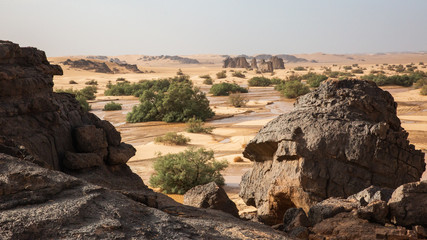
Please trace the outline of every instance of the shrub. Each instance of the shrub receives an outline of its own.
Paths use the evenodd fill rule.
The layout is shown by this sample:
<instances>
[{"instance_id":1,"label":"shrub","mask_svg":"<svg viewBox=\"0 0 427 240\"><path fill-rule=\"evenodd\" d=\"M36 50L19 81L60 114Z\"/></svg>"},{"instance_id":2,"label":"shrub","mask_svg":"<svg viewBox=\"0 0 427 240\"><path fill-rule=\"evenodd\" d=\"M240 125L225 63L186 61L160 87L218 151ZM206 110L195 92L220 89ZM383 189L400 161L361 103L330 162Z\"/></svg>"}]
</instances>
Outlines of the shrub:
<instances>
[{"instance_id":1,"label":"shrub","mask_svg":"<svg viewBox=\"0 0 427 240\"><path fill-rule=\"evenodd\" d=\"M199 77L204 79L208 79L211 78L210 75L206 74L207 75L200 75Z\"/></svg>"},{"instance_id":2,"label":"shrub","mask_svg":"<svg viewBox=\"0 0 427 240\"><path fill-rule=\"evenodd\" d=\"M230 94L229 98L229 102L235 107L243 107L247 105L245 104L249 101L246 97L239 93L233 93L235 94Z\"/></svg>"},{"instance_id":3,"label":"shrub","mask_svg":"<svg viewBox=\"0 0 427 240\"><path fill-rule=\"evenodd\" d=\"M238 85L234 83L232 83L234 84L222 82L224 83L215 84L211 87L210 92L211 93L215 96L227 96L231 93L235 93L239 92L242 93L246 93L249 91L245 88L243 88Z\"/></svg>"},{"instance_id":4,"label":"shrub","mask_svg":"<svg viewBox=\"0 0 427 240\"><path fill-rule=\"evenodd\" d=\"M343 66L343 69L346 70L352 70L352 66Z\"/></svg>"},{"instance_id":5,"label":"shrub","mask_svg":"<svg viewBox=\"0 0 427 240\"><path fill-rule=\"evenodd\" d=\"M122 110L122 104L116 103L113 101L111 101L111 102L104 105L103 111L109 111Z\"/></svg>"},{"instance_id":6,"label":"shrub","mask_svg":"<svg viewBox=\"0 0 427 240\"><path fill-rule=\"evenodd\" d=\"M424 65L424 62L419 62L419 65Z\"/></svg>"},{"instance_id":7,"label":"shrub","mask_svg":"<svg viewBox=\"0 0 427 240\"><path fill-rule=\"evenodd\" d=\"M185 151L175 154L168 154L163 156L159 155L155 161L153 167L155 172L151 177L149 181L152 186L161 188L166 193L172 193L183 194L190 189L196 186L206 184L213 181L220 185L224 185L224 179L220 172L225 169L228 165L227 161L216 161L214 157L214 153L212 150L208 151L203 148L196 149L191 148Z\"/></svg>"},{"instance_id":8,"label":"shrub","mask_svg":"<svg viewBox=\"0 0 427 240\"><path fill-rule=\"evenodd\" d=\"M416 89L421 88L426 85L427 85L427 78L421 78L415 82L414 86Z\"/></svg>"},{"instance_id":9,"label":"shrub","mask_svg":"<svg viewBox=\"0 0 427 240\"><path fill-rule=\"evenodd\" d=\"M427 85L425 85L421 88L420 93L422 95L427 95Z\"/></svg>"},{"instance_id":10,"label":"shrub","mask_svg":"<svg viewBox=\"0 0 427 240\"><path fill-rule=\"evenodd\" d=\"M71 80L70 79L69 84L77 84L77 82L73 80Z\"/></svg>"},{"instance_id":11,"label":"shrub","mask_svg":"<svg viewBox=\"0 0 427 240\"><path fill-rule=\"evenodd\" d=\"M211 77L209 75L209 78L206 78L203 82L203 84L210 85L214 84L213 83L213 81Z\"/></svg>"},{"instance_id":12,"label":"shrub","mask_svg":"<svg viewBox=\"0 0 427 240\"><path fill-rule=\"evenodd\" d=\"M98 85L97 81L92 79L92 80L85 82L85 85Z\"/></svg>"},{"instance_id":13,"label":"shrub","mask_svg":"<svg viewBox=\"0 0 427 240\"><path fill-rule=\"evenodd\" d=\"M302 77L307 80L307 84L312 87L319 87L320 83L328 79L329 78L325 75L313 73L311 74L303 75Z\"/></svg>"},{"instance_id":14,"label":"shrub","mask_svg":"<svg viewBox=\"0 0 427 240\"><path fill-rule=\"evenodd\" d=\"M76 100L79 102L81 107L82 107L83 111L87 111L86 112L91 110L91 105L89 105L86 98L81 95L77 96L76 95Z\"/></svg>"},{"instance_id":15,"label":"shrub","mask_svg":"<svg viewBox=\"0 0 427 240\"><path fill-rule=\"evenodd\" d=\"M243 158L239 156L235 156L237 157L234 157L233 162L243 162Z\"/></svg>"},{"instance_id":16,"label":"shrub","mask_svg":"<svg viewBox=\"0 0 427 240\"><path fill-rule=\"evenodd\" d=\"M400 64L401 65L399 65L394 68L395 72L400 73L405 71L405 67L404 66Z\"/></svg>"},{"instance_id":17,"label":"shrub","mask_svg":"<svg viewBox=\"0 0 427 240\"><path fill-rule=\"evenodd\" d=\"M162 136L160 136L155 138L155 142L158 143L162 143L168 145L186 145L190 140L190 138L188 138L181 134L177 134L176 132L169 132Z\"/></svg>"},{"instance_id":18,"label":"shrub","mask_svg":"<svg viewBox=\"0 0 427 240\"><path fill-rule=\"evenodd\" d=\"M365 72L361 69L354 69L350 72L352 73L357 74L362 74Z\"/></svg>"},{"instance_id":19,"label":"shrub","mask_svg":"<svg viewBox=\"0 0 427 240\"><path fill-rule=\"evenodd\" d=\"M283 84L279 85L277 85L277 90L278 90L287 98L295 98L299 96L303 95L309 92L310 92L309 87L304 84L298 81L287 81Z\"/></svg>"},{"instance_id":20,"label":"shrub","mask_svg":"<svg viewBox=\"0 0 427 240\"><path fill-rule=\"evenodd\" d=\"M183 122L187 121L194 116L197 118L204 120L214 116L214 113L209 106L209 102L206 97L205 93L201 92L199 88L194 88L191 82L184 79L178 79L174 78L167 82L169 83L164 85L153 85L147 89L141 90L138 94L140 98L140 103L138 106L134 106L132 111L127 114L127 121L130 122L158 121L173 122Z\"/></svg>"},{"instance_id":21,"label":"shrub","mask_svg":"<svg viewBox=\"0 0 427 240\"><path fill-rule=\"evenodd\" d=\"M331 72L326 71L323 73L331 78L338 78L340 73L339 71L329 71Z\"/></svg>"},{"instance_id":22,"label":"shrub","mask_svg":"<svg viewBox=\"0 0 427 240\"><path fill-rule=\"evenodd\" d=\"M216 73L217 79L227 78L225 77L227 77L226 72L226 70L223 70L223 71Z\"/></svg>"},{"instance_id":23,"label":"shrub","mask_svg":"<svg viewBox=\"0 0 427 240\"><path fill-rule=\"evenodd\" d=\"M179 68L176 74L177 76L181 76L184 75L183 71L180 69Z\"/></svg>"},{"instance_id":24,"label":"shrub","mask_svg":"<svg viewBox=\"0 0 427 240\"><path fill-rule=\"evenodd\" d=\"M76 92L76 96L80 96L79 95L84 97L88 100L94 100L96 98L95 93L97 93L97 88L94 86L89 86L84 88L79 91Z\"/></svg>"},{"instance_id":25,"label":"shrub","mask_svg":"<svg viewBox=\"0 0 427 240\"><path fill-rule=\"evenodd\" d=\"M120 82L114 85L109 83L107 86L107 90L105 90L104 95L109 96L128 96L132 95L138 97L146 90L151 89L155 91L165 91L170 85L171 81L189 81L186 76L181 76L179 77L171 78L167 79L151 80L143 80L138 83Z\"/></svg>"},{"instance_id":26,"label":"shrub","mask_svg":"<svg viewBox=\"0 0 427 240\"><path fill-rule=\"evenodd\" d=\"M232 76L235 77L241 78L245 78L245 76L242 72L238 71L236 71L232 73Z\"/></svg>"},{"instance_id":27,"label":"shrub","mask_svg":"<svg viewBox=\"0 0 427 240\"><path fill-rule=\"evenodd\" d=\"M282 79L275 77L270 79L271 83L271 84L276 85L280 84L284 81Z\"/></svg>"},{"instance_id":28,"label":"shrub","mask_svg":"<svg viewBox=\"0 0 427 240\"><path fill-rule=\"evenodd\" d=\"M121 77L119 78L118 79L117 77L116 82L128 82L125 78Z\"/></svg>"},{"instance_id":29,"label":"shrub","mask_svg":"<svg viewBox=\"0 0 427 240\"><path fill-rule=\"evenodd\" d=\"M305 68L301 66L298 66L293 69L296 71L305 71L306 69Z\"/></svg>"},{"instance_id":30,"label":"shrub","mask_svg":"<svg viewBox=\"0 0 427 240\"><path fill-rule=\"evenodd\" d=\"M261 77L263 76L259 77L252 77L252 78L248 80L248 85L251 86L270 86L272 84L271 80L265 77Z\"/></svg>"},{"instance_id":31,"label":"shrub","mask_svg":"<svg viewBox=\"0 0 427 240\"><path fill-rule=\"evenodd\" d=\"M200 119L198 119L194 117L191 117L187 122L187 127L186 131L192 133L205 133L209 134L212 133L213 127L204 127L204 122Z\"/></svg>"},{"instance_id":32,"label":"shrub","mask_svg":"<svg viewBox=\"0 0 427 240\"><path fill-rule=\"evenodd\" d=\"M424 72L418 71L409 75L405 74L406 75L395 75L387 77L386 75L382 74L373 74L361 76L361 79L374 81L378 86L391 85L397 85L407 87L411 86L420 79L424 78L426 76Z\"/></svg>"}]
</instances>

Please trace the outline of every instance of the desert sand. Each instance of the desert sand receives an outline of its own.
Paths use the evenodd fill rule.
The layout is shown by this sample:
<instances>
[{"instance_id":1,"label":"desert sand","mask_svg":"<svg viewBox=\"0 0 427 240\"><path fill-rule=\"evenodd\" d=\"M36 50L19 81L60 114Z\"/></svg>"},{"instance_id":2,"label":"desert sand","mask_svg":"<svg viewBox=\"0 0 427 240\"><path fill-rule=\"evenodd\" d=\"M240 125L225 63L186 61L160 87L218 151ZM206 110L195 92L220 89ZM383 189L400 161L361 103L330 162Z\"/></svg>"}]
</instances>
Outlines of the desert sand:
<instances>
[{"instance_id":1,"label":"desert sand","mask_svg":"<svg viewBox=\"0 0 427 240\"><path fill-rule=\"evenodd\" d=\"M214 127L212 134L192 134L185 131L186 125L182 123L148 122L131 124L126 122L126 114L139 102L136 97L128 96L104 96L104 91L108 82L115 83L117 78L124 78L132 83L144 79L156 79L175 76L179 68L203 91L208 92L210 86L202 85L203 79L198 76L208 74L214 79L214 84L224 81L237 83L242 86L247 87L247 80L254 76L261 76L253 71L246 71L244 79L231 76L230 69L227 69L227 79L216 79L216 73L225 69L220 68L222 58L218 55L194 55L185 57L198 59L203 64L178 64L170 61L166 62L159 61L147 62L138 61L138 55L128 55L124 56L113 56L132 64L138 64L139 69L155 72L139 74L134 73L112 74L106 74L74 69L62 65L64 76L54 76L55 89L73 88L78 89L86 88L85 81L96 80L98 84L98 91L96 100L89 102L92 106L92 112L102 119L110 121L121 133L123 141L132 144L137 150L137 154L127 163L148 185L150 176L154 171L152 166L157 154L177 153L184 150L188 147L202 147L214 150L216 159L226 159L229 163L229 167L223 172L226 182L225 190L241 211L255 210L246 206L238 196L240 178L251 166L251 162L242 156L242 152L246 144L254 137L261 127L278 115L292 110L294 100L285 99L271 87L250 87L247 96L250 101L245 108L235 108L230 105L227 97L214 97L208 95L211 105L217 116L212 120L207 122L206 126ZM292 74L294 66L306 66L313 72L323 72L323 66L330 67L335 71L342 70L342 66L357 63L362 68L366 68L365 73L368 74L370 70L385 70L383 63L396 64L403 64L427 62L427 54L420 53L361 55L335 55L318 53L296 55L319 63L297 63L285 64L286 70L275 70L275 77L284 78ZM421 96L418 88L391 86L382 88L391 93L398 104L398 115L402 123L402 127L408 131L410 141L418 149L427 152L427 96ZM156 137L172 131L182 133L192 140L187 146L169 146L153 143ZM102 111L103 106L113 100L124 105L122 110L106 112ZM68 58L77 59L85 56L49 58L52 63L60 63ZM233 159L238 156L242 157L244 161L235 163ZM176 200L182 201L182 196L173 195ZM75 80L77 84L70 85L69 80ZM420 65L420 70L426 71L427 69ZM304 74L308 71L302 71L295 74ZM422 177L427 180L427 172ZM263 74L268 78L272 74ZM244 69L233 69L243 71Z\"/></svg>"}]
</instances>

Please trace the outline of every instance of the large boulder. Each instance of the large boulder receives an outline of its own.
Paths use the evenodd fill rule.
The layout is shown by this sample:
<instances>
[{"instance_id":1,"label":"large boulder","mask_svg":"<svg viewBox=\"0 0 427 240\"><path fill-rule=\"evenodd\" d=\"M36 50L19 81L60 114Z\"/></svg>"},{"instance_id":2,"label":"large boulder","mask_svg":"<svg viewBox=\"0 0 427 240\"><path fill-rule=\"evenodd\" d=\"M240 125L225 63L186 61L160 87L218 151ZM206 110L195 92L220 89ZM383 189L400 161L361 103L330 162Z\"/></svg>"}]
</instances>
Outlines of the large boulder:
<instances>
[{"instance_id":1,"label":"large boulder","mask_svg":"<svg viewBox=\"0 0 427 240\"><path fill-rule=\"evenodd\" d=\"M257 63L257 59L256 58L252 58L251 63L251 68L254 69L258 69Z\"/></svg>"},{"instance_id":2,"label":"large boulder","mask_svg":"<svg viewBox=\"0 0 427 240\"><path fill-rule=\"evenodd\" d=\"M184 204L187 205L200 208L207 208L219 210L230 214L236 217L240 217L239 216L238 210L234 202L230 200L225 191L214 182L212 182L207 184L194 187L185 193L184 198Z\"/></svg>"},{"instance_id":3,"label":"large boulder","mask_svg":"<svg viewBox=\"0 0 427 240\"><path fill-rule=\"evenodd\" d=\"M374 82L350 79L339 81L326 81L317 89L297 99L294 110L278 117L271 121L259 131L255 138L248 143L244 151L244 156L254 162L253 168L242 177L240 197L248 204L257 207L260 219L269 224L276 224L280 222L285 211L292 207L303 208L306 212L317 202L330 197L347 197L373 185L381 187L395 188L405 183L418 181L425 169L424 154L408 142L408 134L402 127L396 113L397 106L391 94L378 88Z\"/></svg>"},{"instance_id":4,"label":"large boulder","mask_svg":"<svg viewBox=\"0 0 427 240\"><path fill-rule=\"evenodd\" d=\"M273 67L273 63L270 61L261 60L261 62L259 64L259 70L263 73L269 72L273 72L274 68Z\"/></svg>"},{"instance_id":5,"label":"large boulder","mask_svg":"<svg viewBox=\"0 0 427 240\"><path fill-rule=\"evenodd\" d=\"M238 57L232 58L228 57L222 62L224 62L223 67L226 68L249 68L250 66L245 57Z\"/></svg>"},{"instance_id":6,"label":"large boulder","mask_svg":"<svg viewBox=\"0 0 427 240\"><path fill-rule=\"evenodd\" d=\"M274 56L271 58L272 66L273 64L273 69L285 69L284 63L283 59L276 56Z\"/></svg>"},{"instance_id":7,"label":"large boulder","mask_svg":"<svg viewBox=\"0 0 427 240\"><path fill-rule=\"evenodd\" d=\"M395 224L405 226L421 225L427 228L427 180L405 184L397 188L393 193L388 203L390 209L391 221Z\"/></svg>"}]
</instances>

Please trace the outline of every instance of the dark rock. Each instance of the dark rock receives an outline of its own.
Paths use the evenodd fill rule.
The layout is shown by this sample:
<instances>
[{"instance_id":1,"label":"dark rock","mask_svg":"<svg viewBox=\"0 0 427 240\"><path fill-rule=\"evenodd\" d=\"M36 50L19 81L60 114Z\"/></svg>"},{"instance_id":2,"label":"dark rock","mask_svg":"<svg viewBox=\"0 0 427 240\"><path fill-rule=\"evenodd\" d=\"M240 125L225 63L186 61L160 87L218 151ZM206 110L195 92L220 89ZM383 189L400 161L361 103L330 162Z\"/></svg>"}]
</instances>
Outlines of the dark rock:
<instances>
[{"instance_id":1,"label":"dark rock","mask_svg":"<svg viewBox=\"0 0 427 240\"><path fill-rule=\"evenodd\" d=\"M249 68L250 66L245 57L237 57L233 58L227 57L224 61L223 67L226 68Z\"/></svg>"},{"instance_id":2,"label":"dark rock","mask_svg":"<svg viewBox=\"0 0 427 240\"><path fill-rule=\"evenodd\" d=\"M259 64L259 70L263 73L269 72L273 72L274 68L273 70L273 63L271 61L267 61L267 62L263 60L261 60L261 62Z\"/></svg>"},{"instance_id":3,"label":"dark rock","mask_svg":"<svg viewBox=\"0 0 427 240\"><path fill-rule=\"evenodd\" d=\"M121 136L120 134L111 123L105 120L100 120L97 118L95 119L93 119L93 121L96 127L99 128L103 129L106 134L108 145L117 146L119 146L121 142Z\"/></svg>"},{"instance_id":4,"label":"dark rock","mask_svg":"<svg viewBox=\"0 0 427 240\"><path fill-rule=\"evenodd\" d=\"M384 223L389 222L387 218L388 212L388 207L387 202L379 200L377 201L372 201L366 206L361 206L357 209L357 213L358 217L364 219L368 220L372 222L376 222L382 224L386 224Z\"/></svg>"},{"instance_id":5,"label":"dark rock","mask_svg":"<svg viewBox=\"0 0 427 240\"><path fill-rule=\"evenodd\" d=\"M390 211L391 221L395 224L403 226L421 225L427 228L427 180L405 184L397 188L393 193L391 198L388 203Z\"/></svg>"},{"instance_id":6,"label":"dark rock","mask_svg":"<svg viewBox=\"0 0 427 240\"><path fill-rule=\"evenodd\" d=\"M66 152L65 157L63 161L64 166L69 169L72 170L76 170L88 168L92 167L101 166L103 161L101 157L98 154L94 153L78 153Z\"/></svg>"},{"instance_id":7,"label":"dark rock","mask_svg":"<svg viewBox=\"0 0 427 240\"><path fill-rule=\"evenodd\" d=\"M271 58L272 66L273 64L273 69L285 69L284 63L283 59L276 56L275 56Z\"/></svg>"},{"instance_id":8,"label":"dark rock","mask_svg":"<svg viewBox=\"0 0 427 240\"><path fill-rule=\"evenodd\" d=\"M110 146L108 147L108 151L109 153L107 162L109 165L126 164L129 159L136 154L136 150L132 145L124 143L122 143L118 146Z\"/></svg>"},{"instance_id":9,"label":"dark rock","mask_svg":"<svg viewBox=\"0 0 427 240\"><path fill-rule=\"evenodd\" d=\"M65 61L61 63L64 65L68 65L72 68L76 68L84 70L94 70L95 72L104 73L113 73L113 71L109 68L105 62L92 61L90 60L82 59L74 60L68 59Z\"/></svg>"},{"instance_id":10,"label":"dark rock","mask_svg":"<svg viewBox=\"0 0 427 240\"><path fill-rule=\"evenodd\" d=\"M285 212L283 220L283 228L285 232L290 232L294 229L298 227L310 227L311 225L305 213L302 209L303 208L290 208Z\"/></svg>"},{"instance_id":11,"label":"dark rock","mask_svg":"<svg viewBox=\"0 0 427 240\"><path fill-rule=\"evenodd\" d=\"M296 227L289 232L289 236L294 238L301 239L308 239L309 237L309 231L307 227L301 226L297 226L299 227Z\"/></svg>"},{"instance_id":12,"label":"dark rock","mask_svg":"<svg viewBox=\"0 0 427 240\"><path fill-rule=\"evenodd\" d=\"M238 210L234 202L229 199L225 191L214 182L212 182L207 184L194 187L185 193L184 198L184 204L187 205L200 208L207 208L219 210L230 214L238 218L239 217Z\"/></svg>"},{"instance_id":13,"label":"dark rock","mask_svg":"<svg viewBox=\"0 0 427 240\"><path fill-rule=\"evenodd\" d=\"M358 201L362 201L366 204L360 204L362 205L366 205L374 201L383 201L388 202L394 190L394 189L383 187L385 188L375 186L371 186L367 188L356 194L349 196L348 199L354 199Z\"/></svg>"},{"instance_id":14,"label":"dark rock","mask_svg":"<svg viewBox=\"0 0 427 240\"><path fill-rule=\"evenodd\" d=\"M108 147L107 138L106 140L106 135L103 129L97 128L93 125L87 125L75 128L74 133L77 150L81 152L86 153L97 152L98 150L105 149Z\"/></svg>"},{"instance_id":15,"label":"dark rock","mask_svg":"<svg viewBox=\"0 0 427 240\"><path fill-rule=\"evenodd\" d=\"M251 61L251 68L254 69L258 69L257 62L256 58L253 58Z\"/></svg>"},{"instance_id":16,"label":"dark rock","mask_svg":"<svg viewBox=\"0 0 427 240\"><path fill-rule=\"evenodd\" d=\"M350 200L337 198L330 198L318 203L311 207L308 213L308 217L312 225L322 222L324 219L331 218L340 213L345 212L350 212L358 207L358 203L354 200Z\"/></svg>"},{"instance_id":17,"label":"dark rock","mask_svg":"<svg viewBox=\"0 0 427 240\"><path fill-rule=\"evenodd\" d=\"M247 204L257 207L260 219L272 225L280 222L286 210L293 207L302 208L307 212L314 204L330 197L347 197L372 185L390 188L395 188L405 183L418 181L425 169L424 154L408 142L408 134L401 126L396 113L397 105L389 93L380 89L373 82L349 79L341 81L324 81L318 89L297 99L294 110L282 115L271 121L259 131L255 138L248 143L244 151L244 156L254 162L253 168L242 177L240 195Z\"/></svg>"}]
</instances>

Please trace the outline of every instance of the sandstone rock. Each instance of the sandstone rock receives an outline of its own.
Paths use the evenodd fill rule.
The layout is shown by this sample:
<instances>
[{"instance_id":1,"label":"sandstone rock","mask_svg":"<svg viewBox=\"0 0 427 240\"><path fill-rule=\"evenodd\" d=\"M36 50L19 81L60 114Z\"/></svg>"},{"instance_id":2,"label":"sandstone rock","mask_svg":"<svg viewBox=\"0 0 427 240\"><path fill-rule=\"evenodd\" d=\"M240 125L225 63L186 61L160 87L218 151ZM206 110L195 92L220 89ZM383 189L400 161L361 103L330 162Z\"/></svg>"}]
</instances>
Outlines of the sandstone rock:
<instances>
[{"instance_id":1,"label":"sandstone rock","mask_svg":"<svg viewBox=\"0 0 427 240\"><path fill-rule=\"evenodd\" d=\"M366 205L374 201L383 201L388 202L394 190L395 189L387 188L383 188L375 186L371 186L367 188L356 194L349 196L348 199L354 199L360 202L361 202L361 205ZM362 204L363 201L364 204Z\"/></svg>"},{"instance_id":2,"label":"sandstone rock","mask_svg":"<svg viewBox=\"0 0 427 240\"><path fill-rule=\"evenodd\" d=\"M311 225L304 211L300 208L290 208L285 212L283 222L283 230L286 232L290 232L296 228L299 227L310 227Z\"/></svg>"},{"instance_id":3,"label":"sandstone rock","mask_svg":"<svg viewBox=\"0 0 427 240\"><path fill-rule=\"evenodd\" d=\"M125 164L126 164L129 159L136 154L136 150L132 145L124 143L122 143L118 146L112 146L108 147L108 153L109 151L107 163L110 165Z\"/></svg>"},{"instance_id":4,"label":"sandstone rock","mask_svg":"<svg viewBox=\"0 0 427 240\"><path fill-rule=\"evenodd\" d=\"M68 65L73 68L76 68L86 70L94 70L95 72L104 73L113 73L113 71L107 66L105 62L100 62L82 59L75 60L75 61L68 59L61 64Z\"/></svg>"},{"instance_id":5,"label":"sandstone rock","mask_svg":"<svg viewBox=\"0 0 427 240\"><path fill-rule=\"evenodd\" d=\"M66 152L65 157L63 161L63 163L65 167L71 170L76 170L88 168L92 167L101 166L102 164L102 159L98 154L94 153L78 153Z\"/></svg>"},{"instance_id":6,"label":"sandstone rock","mask_svg":"<svg viewBox=\"0 0 427 240\"><path fill-rule=\"evenodd\" d=\"M74 133L74 137L76 142L76 146L78 151L88 153L95 152L101 149L104 149L108 147L108 145L105 132L101 129L97 128L93 125L85 125L87 126L83 126L75 128Z\"/></svg>"},{"instance_id":7,"label":"sandstone rock","mask_svg":"<svg viewBox=\"0 0 427 240\"><path fill-rule=\"evenodd\" d=\"M207 184L194 187L185 193L184 198L184 204L187 205L200 208L207 208L219 210L230 214L238 218L239 217L238 210L234 202L229 199L225 191L214 182L212 182Z\"/></svg>"},{"instance_id":8,"label":"sandstone rock","mask_svg":"<svg viewBox=\"0 0 427 240\"><path fill-rule=\"evenodd\" d=\"M373 82L349 79L341 81L326 81L316 90L299 98L293 111L282 115L271 121L259 131L255 138L248 143L244 151L244 156L254 162L253 169L247 172L242 178L240 195L246 203L257 207L259 218L272 225L280 222L286 210L292 207L303 208L306 212L317 202L330 197L347 197L373 185L382 187L395 188L404 183L418 181L425 169L424 154L407 141L408 134L401 126L396 113L396 104L389 93L380 89Z\"/></svg>"},{"instance_id":9,"label":"sandstone rock","mask_svg":"<svg viewBox=\"0 0 427 240\"><path fill-rule=\"evenodd\" d=\"M405 184L397 188L393 193L391 198L388 203L390 210L391 221L396 224L403 226L420 225L427 227L427 182L425 179L424 181L416 182Z\"/></svg>"},{"instance_id":10,"label":"sandstone rock","mask_svg":"<svg viewBox=\"0 0 427 240\"><path fill-rule=\"evenodd\" d=\"M274 68L273 70L273 63L270 61L261 60L261 62L259 64L259 70L264 73L269 72L273 72Z\"/></svg>"},{"instance_id":11,"label":"sandstone rock","mask_svg":"<svg viewBox=\"0 0 427 240\"><path fill-rule=\"evenodd\" d=\"M245 57L237 57L233 58L227 57L224 61L223 67L226 68L249 68L250 66Z\"/></svg>"},{"instance_id":12,"label":"sandstone rock","mask_svg":"<svg viewBox=\"0 0 427 240\"><path fill-rule=\"evenodd\" d=\"M273 56L270 61L272 62L273 69L285 69L284 63L283 59L276 56Z\"/></svg>"},{"instance_id":13,"label":"sandstone rock","mask_svg":"<svg viewBox=\"0 0 427 240\"><path fill-rule=\"evenodd\" d=\"M376 222L382 224L386 224L384 223L389 222L387 216L389 211L387 204L387 202L379 200L380 201L372 201L366 206L361 206L358 210L357 208L357 213L358 217L364 219L369 220L372 222Z\"/></svg>"},{"instance_id":14,"label":"sandstone rock","mask_svg":"<svg viewBox=\"0 0 427 240\"><path fill-rule=\"evenodd\" d=\"M258 69L257 62L256 58L252 58L251 63L251 68L254 69Z\"/></svg>"}]
</instances>

